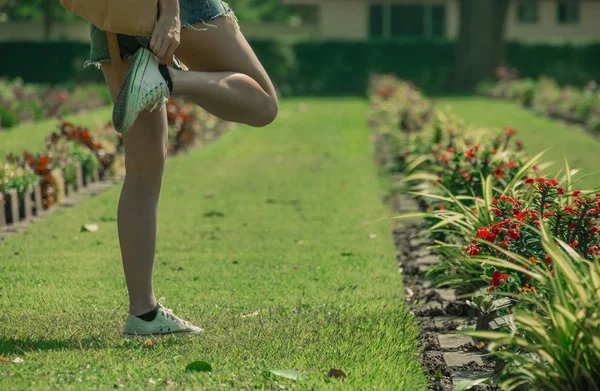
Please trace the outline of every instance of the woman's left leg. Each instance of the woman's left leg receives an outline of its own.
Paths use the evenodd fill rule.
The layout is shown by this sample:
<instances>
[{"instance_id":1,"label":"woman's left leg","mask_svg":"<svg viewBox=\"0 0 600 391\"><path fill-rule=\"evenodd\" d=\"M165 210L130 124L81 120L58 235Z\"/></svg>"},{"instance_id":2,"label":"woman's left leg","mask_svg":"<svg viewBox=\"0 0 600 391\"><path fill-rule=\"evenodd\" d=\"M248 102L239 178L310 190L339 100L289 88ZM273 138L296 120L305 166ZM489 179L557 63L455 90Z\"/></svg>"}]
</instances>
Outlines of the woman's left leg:
<instances>
[{"instance_id":1,"label":"woman's left leg","mask_svg":"<svg viewBox=\"0 0 600 391\"><path fill-rule=\"evenodd\" d=\"M187 96L200 106L212 114L222 119L258 127L267 125L275 119L278 109L278 103L275 89L268 75L243 35L234 22L232 16L226 14L210 22L210 26L199 23L191 28L183 28L181 32L181 42L175 54L188 67L190 71L170 70L173 81L173 95Z\"/></svg>"}]
</instances>

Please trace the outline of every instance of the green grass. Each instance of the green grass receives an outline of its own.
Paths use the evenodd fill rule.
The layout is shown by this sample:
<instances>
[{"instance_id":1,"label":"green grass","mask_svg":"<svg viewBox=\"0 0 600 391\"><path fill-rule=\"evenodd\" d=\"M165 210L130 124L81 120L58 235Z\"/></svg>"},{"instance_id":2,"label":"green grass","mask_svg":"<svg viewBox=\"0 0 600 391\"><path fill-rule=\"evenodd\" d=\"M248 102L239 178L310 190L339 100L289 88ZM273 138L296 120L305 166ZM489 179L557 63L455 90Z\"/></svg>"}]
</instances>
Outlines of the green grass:
<instances>
[{"instance_id":1,"label":"green grass","mask_svg":"<svg viewBox=\"0 0 600 391\"><path fill-rule=\"evenodd\" d=\"M32 124L22 125L0 131L0 160L4 160L5 156L10 153L20 155L26 150L33 153L38 153L45 150L45 138L54 132L58 130L59 120L53 118L37 122ZM100 109L79 113L78 114L65 116L64 120L73 123L78 126L88 126L93 132L107 124L110 119L112 106L107 106Z\"/></svg>"},{"instance_id":2,"label":"green grass","mask_svg":"<svg viewBox=\"0 0 600 391\"><path fill-rule=\"evenodd\" d=\"M587 189L596 187L600 185L600 153L600 140L585 132L581 127L573 125L567 125L559 121L537 115L533 112L525 109L512 102L488 99L481 97L445 97L436 99L440 105L451 105L452 111L470 123L484 127L512 127L518 131L517 138L523 140L526 149L533 155L546 149L550 149L545 155L545 160L555 162L549 172L555 173L564 166L565 155L571 168L578 168L582 170L574 179L580 178L582 180L575 185L579 188Z\"/></svg>"},{"instance_id":3,"label":"green grass","mask_svg":"<svg viewBox=\"0 0 600 391\"><path fill-rule=\"evenodd\" d=\"M25 232L0 243L0 354L8 358L23 357L24 363L0 363L0 389L22 389L34 383L43 388L112 388L114 384L136 389L162 385L165 379L187 388L284 389L279 387L302 389L367 389L424 390L426 383L417 354L417 327L403 300L401 276L398 272L388 220L377 220L387 215L378 186L366 125L367 102L356 99L314 99L284 101L278 121L265 129L241 127L203 149L168 160L160 204L155 290L177 314L206 328L205 336L187 339L165 338L148 347L139 340L123 340L118 336L126 314L127 299L117 239L116 208L120 186L70 209L60 209ZM308 375L300 382L263 376L267 369L295 369ZM193 360L205 360L213 366L213 373L185 374L184 367ZM349 375L345 381L326 378L329 368L340 368ZM99 223L98 233L80 233L82 223ZM241 317L258 311L258 316Z\"/></svg>"}]
</instances>

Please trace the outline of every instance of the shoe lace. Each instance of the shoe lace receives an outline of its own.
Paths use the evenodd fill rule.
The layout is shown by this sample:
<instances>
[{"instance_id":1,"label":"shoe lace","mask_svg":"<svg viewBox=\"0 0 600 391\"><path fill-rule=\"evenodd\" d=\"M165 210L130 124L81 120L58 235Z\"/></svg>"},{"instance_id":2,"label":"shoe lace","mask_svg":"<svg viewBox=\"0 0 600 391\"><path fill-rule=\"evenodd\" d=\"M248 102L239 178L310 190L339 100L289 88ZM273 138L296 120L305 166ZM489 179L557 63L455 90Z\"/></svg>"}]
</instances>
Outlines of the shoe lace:
<instances>
[{"instance_id":1,"label":"shoe lace","mask_svg":"<svg viewBox=\"0 0 600 391\"><path fill-rule=\"evenodd\" d=\"M150 113L157 109L162 110L162 106L168 102L168 98L162 95L162 87L163 83L159 83L161 84L155 86L147 91L141 98L138 104L140 110L144 110L151 102L155 102L150 109Z\"/></svg>"},{"instance_id":2,"label":"shoe lace","mask_svg":"<svg viewBox=\"0 0 600 391\"><path fill-rule=\"evenodd\" d=\"M164 306L163 303L165 302L165 298L163 297L158 300L158 303L162 311L167 318L172 320L173 321L177 324L181 326L189 327L193 325L190 323L174 315L172 310Z\"/></svg>"}]
</instances>

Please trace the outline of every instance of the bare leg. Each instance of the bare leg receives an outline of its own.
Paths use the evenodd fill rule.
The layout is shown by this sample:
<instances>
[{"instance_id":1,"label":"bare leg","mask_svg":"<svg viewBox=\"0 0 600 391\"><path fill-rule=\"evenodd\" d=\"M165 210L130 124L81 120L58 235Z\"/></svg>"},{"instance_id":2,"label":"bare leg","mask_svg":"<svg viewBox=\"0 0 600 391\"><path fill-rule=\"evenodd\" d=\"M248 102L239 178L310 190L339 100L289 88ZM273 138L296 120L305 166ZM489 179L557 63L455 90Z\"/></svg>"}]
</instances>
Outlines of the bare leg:
<instances>
[{"instance_id":1,"label":"bare leg","mask_svg":"<svg viewBox=\"0 0 600 391\"><path fill-rule=\"evenodd\" d=\"M157 303L152 289L152 273L155 253L158 204L164 166L167 155L167 146L168 138L166 110L151 112L145 111L141 113L124 137L126 175L123 184L118 207L118 230L123 264L130 300L130 315L141 315L154 309ZM114 101L119 90L119 85L114 79L110 64L105 64L102 69Z\"/></svg>"},{"instance_id":2,"label":"bare leg","mask_svg":"<svg viewBox=\"0 0 600 391\"><path fill-rule=\"evenodd\" d=\"M179 71L170 68L174 86L173 95L186 95L204 109L222 119L258 127L267 125L275 119L278 109L277 97L273 84L243 35L231 22L230 17L224 16L211 22L215 27L207 27L202 24L194 26L204 31L183 28L181 34L181 42L175 54L186 64L190 71Z\"/></svg>"}]
</instances>

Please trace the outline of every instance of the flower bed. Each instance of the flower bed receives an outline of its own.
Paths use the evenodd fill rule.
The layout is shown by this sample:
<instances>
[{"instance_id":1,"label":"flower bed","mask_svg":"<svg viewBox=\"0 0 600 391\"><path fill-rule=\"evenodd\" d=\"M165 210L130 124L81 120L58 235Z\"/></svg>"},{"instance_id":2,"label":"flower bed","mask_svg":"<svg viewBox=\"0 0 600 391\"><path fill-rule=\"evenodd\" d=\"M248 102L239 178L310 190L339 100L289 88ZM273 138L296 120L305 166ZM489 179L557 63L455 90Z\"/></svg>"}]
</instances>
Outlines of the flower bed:
<instances>
[{"instance_id":1,"label":"flower bed","mask_svg":"<svg viewBox=\"0 0 600 391\"><path fill-rule=\"evenodd\" d=\"M22 123L34 122L42 119L55 117L60 118L64 115L76 113L80 111L98 108L109 104L111 100L107 89L103 86L78 86L69 91L64 88L51 88L33 85L25 85L20 79L10 80L0 79L0 128L9 128Z\"/></svg>"},{"instance_id":2,"label":"flower bed","mask_svg":"<svg viewBox=\"0 0 600 391\"><path fill-rule=\"evenodd\" d=\"M110 124L94 133L83 127L78 127L71 123L61 122L57 131L52 133L46 140L46 152L35 154L26 151L20 156L9 154L6 158L7 163L0 163L0 198L4 207L0 209L0 226L18 223L40 213L58 203L62 202L65 197L91 183L114 175L116 171L123 170L123 146L122 137L116 133ZM187 150L199 141L210 141L219 136L226 128L226 123L189 103L171 98L167 104L169 129L169 153L174 154ZM118 161L122 167L115 167Z\"/></svg>"},{"instance_id":3,"label":"flower bed","mask_svg":"<svg viewBox=\"0 0 600 391\"><path fill-rule=\"evenodd\" d=\"M537 80L529 78L519 80L517 71L500 67L497 71L498 82L494 83L485 82L478 86L479 93L490 97L517 101L525 107L534 110L536 113L584 125L592 132L600 134L600 90L596 82L591 82L583 89L566 86L561 88L555 80L545 77L541 77Z\"/></svg>"},{"instance_id":4,"label":"flower bed","mask_svg":"<svg viewBox=\"0 0 600 391\"><path fill-rule=\"evenodd\" d=\"M598 389L600 376L600 295L600 269L597 261L600 250L600 192L575 188L575 172L567 165L554 176L541 176L541 155L528 157L515 129L505 129L496 133L470 127L446 112L437 108L410 85L392 78L379 76L371 79L371 121L378 122L394 159L388 169L402 173L402 179L396 184L399 190L411 193L420 200L424 212L401 215L397 218L423 217L429 224L428 237L442 262L427 271L427 276L436 287L450 288L470 299L465 302L478 317L477 328L466 333L481 340L498 361L501 372L493 381L508 389L524 386L534 389L552 390L567 389ZM406 127L406 115L420 119L418 129ZM427 116L419 114L426 107ZM497 317L504 322L490 322Z\"/></svg>"}]
</instances>

